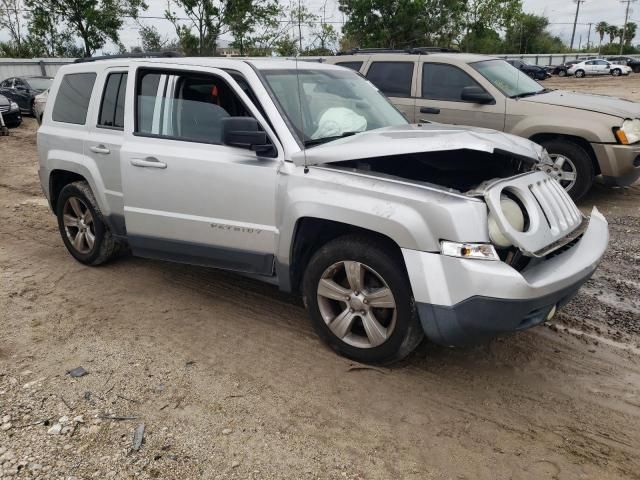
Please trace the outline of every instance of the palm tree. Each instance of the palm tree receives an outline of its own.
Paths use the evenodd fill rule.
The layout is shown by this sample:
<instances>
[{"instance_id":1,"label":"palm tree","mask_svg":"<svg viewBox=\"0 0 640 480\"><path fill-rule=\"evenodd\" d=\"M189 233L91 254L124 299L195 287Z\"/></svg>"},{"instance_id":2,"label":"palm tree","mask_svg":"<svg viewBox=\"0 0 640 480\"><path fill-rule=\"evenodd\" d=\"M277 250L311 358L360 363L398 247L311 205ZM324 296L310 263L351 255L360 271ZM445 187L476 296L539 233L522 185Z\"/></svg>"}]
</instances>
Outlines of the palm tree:
<instances>
[{"instance_id":1,"label":"palm tree","mask_svg":"<svg viewBox=\"0 0 640 480\"><path fill-rule=\"evenodd\" d=\"M617 27L613 25L609 25L607 28L607 34L609 35L610 39L610 44L614 43L614 41L618 34L618 27Z\"/></svg>"},{"instance_id":2,"label":"palm tree","mask_svg":"<svg viewBox=\"0 0 640 480\"><path fill-rule=\"evenodd\" d=\"M601 45L604 39L604 37L607 32L608 25L606 22L602 21L596 25L595 30L599 35L600 39L599 47L598 51L598 55L600 55L600 53Z\"/></svg>"},{"instance_id":3,"label":"palm tree","mask_svg":"<svg viewBox=\"0 0 640 480\"><path fill-rule=\"evenodd\" d=\"M631 43L635 37L636 36L637 28L637 24L633 22L628 22L626 25L626 31L624 41L627 46L631 45Z\"/></svg>"},{"instance_id":4,"label":"palm tree","mask_svg":"<svg viewBox=\"0 0 640 480\"><path fill-rule=\"evenodd\" d=\"M619 39L620 40L619 44L622 45L623 43L623 38L625 34L624 28L620 27L619 29L618 27L617 35L616 35Z\"/></svg>"}]
</instances>

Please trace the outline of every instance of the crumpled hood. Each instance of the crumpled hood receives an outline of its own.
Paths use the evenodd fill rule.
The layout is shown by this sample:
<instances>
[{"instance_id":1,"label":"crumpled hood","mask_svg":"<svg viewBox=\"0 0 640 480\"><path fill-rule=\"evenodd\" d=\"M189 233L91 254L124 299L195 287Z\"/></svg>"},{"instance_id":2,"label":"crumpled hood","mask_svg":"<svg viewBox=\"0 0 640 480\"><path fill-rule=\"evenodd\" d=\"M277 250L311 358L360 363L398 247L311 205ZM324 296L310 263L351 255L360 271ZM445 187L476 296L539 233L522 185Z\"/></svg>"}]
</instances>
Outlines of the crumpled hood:
<instances>
[{"instance_id":1,"label":"crumpled hood","mask_svg":"<svg viewBox=\"0 0 640 480\"><path fill-rule=\"evenodd\" d=\"M542 155L542 147L526 139L494 130L431 123L419 125L407 125L371 130L309 148L293 154L292 159L296 165L314 165L376 157L381 157L416 153L466 149L492 153L497 150L509 152L515 155L530 158L538 162Z\"/></svg>"},{"instance_id":2,"label":"crumpled hood","mask_svg":"<svg viewBox=\"0 0 640 480\"><path fill-rule=\"evenodd\" d=\"M640 104L635 102L619 98L609 96L583 93L559 90L555 90L547 93L537 95L523 98L520 101L562 106L606 114L622 118L640 118Z\"/></svg>"}]
</instances>

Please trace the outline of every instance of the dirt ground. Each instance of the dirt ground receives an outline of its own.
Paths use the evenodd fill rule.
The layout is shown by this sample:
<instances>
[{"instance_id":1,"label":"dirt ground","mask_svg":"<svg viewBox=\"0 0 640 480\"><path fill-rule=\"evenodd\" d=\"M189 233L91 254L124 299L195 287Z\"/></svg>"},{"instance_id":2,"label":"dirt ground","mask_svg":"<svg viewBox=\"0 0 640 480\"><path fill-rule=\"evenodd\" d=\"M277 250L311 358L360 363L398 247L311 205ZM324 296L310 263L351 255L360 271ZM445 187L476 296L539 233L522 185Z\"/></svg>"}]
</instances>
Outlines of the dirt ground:
<instances>
[{"instance_id":1,"label":"dirt ground","mask_svg":"<svg viewBox=\"0 0 640 480\"><path fill-rule=\"evenodd\" d=\"M580 205L587 212L595 204L610 221L611 243L601 267L575 298L551 323L474 348L448 349L427 345L393 369L351 369L351 363L328 350L314 334L298 298L279 293L276 288L228 273L128 257L103 267L89 268L75 262L65 249L38 185L34 121L29 119L0 144L0 478L82 479L87 478L248 479L640 479L640 185L619 191L598 186ZM554 79L545 86L579 89L640 99L640 77L616 79ZM144 442L138 452L132 449L133 430L144 423ZM65 372L81 365L89 374L75 379Z\"/></svg>"}]
</instances>

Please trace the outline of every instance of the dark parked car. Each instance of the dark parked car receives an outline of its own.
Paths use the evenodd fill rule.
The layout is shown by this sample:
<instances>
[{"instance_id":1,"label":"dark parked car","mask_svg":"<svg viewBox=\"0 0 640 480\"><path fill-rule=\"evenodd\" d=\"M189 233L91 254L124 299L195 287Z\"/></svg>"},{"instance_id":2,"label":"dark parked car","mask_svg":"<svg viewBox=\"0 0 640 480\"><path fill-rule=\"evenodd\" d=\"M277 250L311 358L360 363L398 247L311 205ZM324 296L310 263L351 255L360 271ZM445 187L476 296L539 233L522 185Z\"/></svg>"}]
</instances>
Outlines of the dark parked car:
<instances>
[{"instance_id":1,"label":"dark parked car","mask_svg":"<svg viewBox=\"0 0 640 480\"><path fill-rule=\"evenodd\" d=\"M10 128L16 127L20 125L22 121L20 110L17 104L9 99L5 95L0 95L0 112L2 115L5 125Z\"/></svg>"},{"instance_id":2,"label":"dark parked car","mask_svg":"<svg viewBox=\"0 0 640 480\"><path fill-rule=\"evenodd\" d=\"M506 60L513 66L519 69L532 78L538 80L544 80L552 76L548 73L547 68L536 65L529 64L521 60L516 59Z\"/></svg>"},{"instance_id":3,"label":"dark parked car","mask_svg":"<svg viewBox=\"0 0 640 480\"><path fill-rule=\"evenodd\" d=\"M628 57L623 57L617 56L619 57L608 57L607 60L611 63L625 65L631 67L634 73L640 73L640 60L634 58Z\"/></svg>"},{"instance_id":4,"label":"dark parked car","mask_svg":"<svg viewBox=\"0 0 640 480\"><path fill-rule=\"evenodd\" d=\"M560 76L561 77L567 76L567 72L568 68L575 64L581 62L578 60L571 60L573 61L568 61L563 64L550 67L553 69L550 72L551 74Z\"/></svg>"},{"instance_id":5,"label":"dark parked car","mask_svg":"<svg viewBox=\"0 0 640 480\"><path fill-rule=\"evenodd\" d=\"M3 80L0 84L0 93L18 104L22 113L27 113L35 116L34 105L34 98L36 96L49 88L53 80L51 77L37 76L31 77L13 77Z\"/></svg>"}]
</instances>

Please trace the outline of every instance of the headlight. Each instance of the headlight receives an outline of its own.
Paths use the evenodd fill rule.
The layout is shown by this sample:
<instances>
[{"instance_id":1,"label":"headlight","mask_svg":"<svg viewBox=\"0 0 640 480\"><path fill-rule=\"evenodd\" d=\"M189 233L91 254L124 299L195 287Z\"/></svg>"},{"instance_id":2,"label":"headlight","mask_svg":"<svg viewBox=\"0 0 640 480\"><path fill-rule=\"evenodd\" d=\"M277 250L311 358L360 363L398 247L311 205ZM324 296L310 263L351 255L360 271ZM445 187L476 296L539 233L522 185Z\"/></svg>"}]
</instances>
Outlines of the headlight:
<instances>
[{"instance_id":1,"label":"headlight","mask_svg":"<svg viewBox=\"0 0 640 480\"><path fill-rule=\"evenodd\" d=\"M464 243L460 243L445 241L441 241L441 253L448 256L473 259L486 260L500 260L493 245L487 244Z\"/></svg>"},{"instance_id":2,"label":"headlight","mask_svg":"<svg viewBox=\"0 0 640 480\"><path fill-rule=\"evenodd\" d=\"M11 111L18 110L19 108L18 104L14 102L10 102L10 109Z\"/></svg>"},{"instance_id":3,"label":"headlight","mask_svg":"<svg viewBox=\"0 0 640 480\"><path fill-rule=\"evenodd\" d=\"M623 126L614 130L616 136L619 142L626 145L635 143L640 141L640 119L634 119L632 120L628 119L623 122Z\"/></svg>"},{"instance_id":4,"label":"headlight","mask_svg":"<svg viewBox=\"0 0 640 480\"><path fill-rule=\"evenodd\" d=\"M519 232L524 231L525 219L524 213L518 203L512 199L504 195L503 194L500 201L502 212L513 229ZM488 220L489 237L494 244L504 248L512 246L511 242L503 233L498 226L493 214L490 214Z\"/></svg>"}]
</instances>

